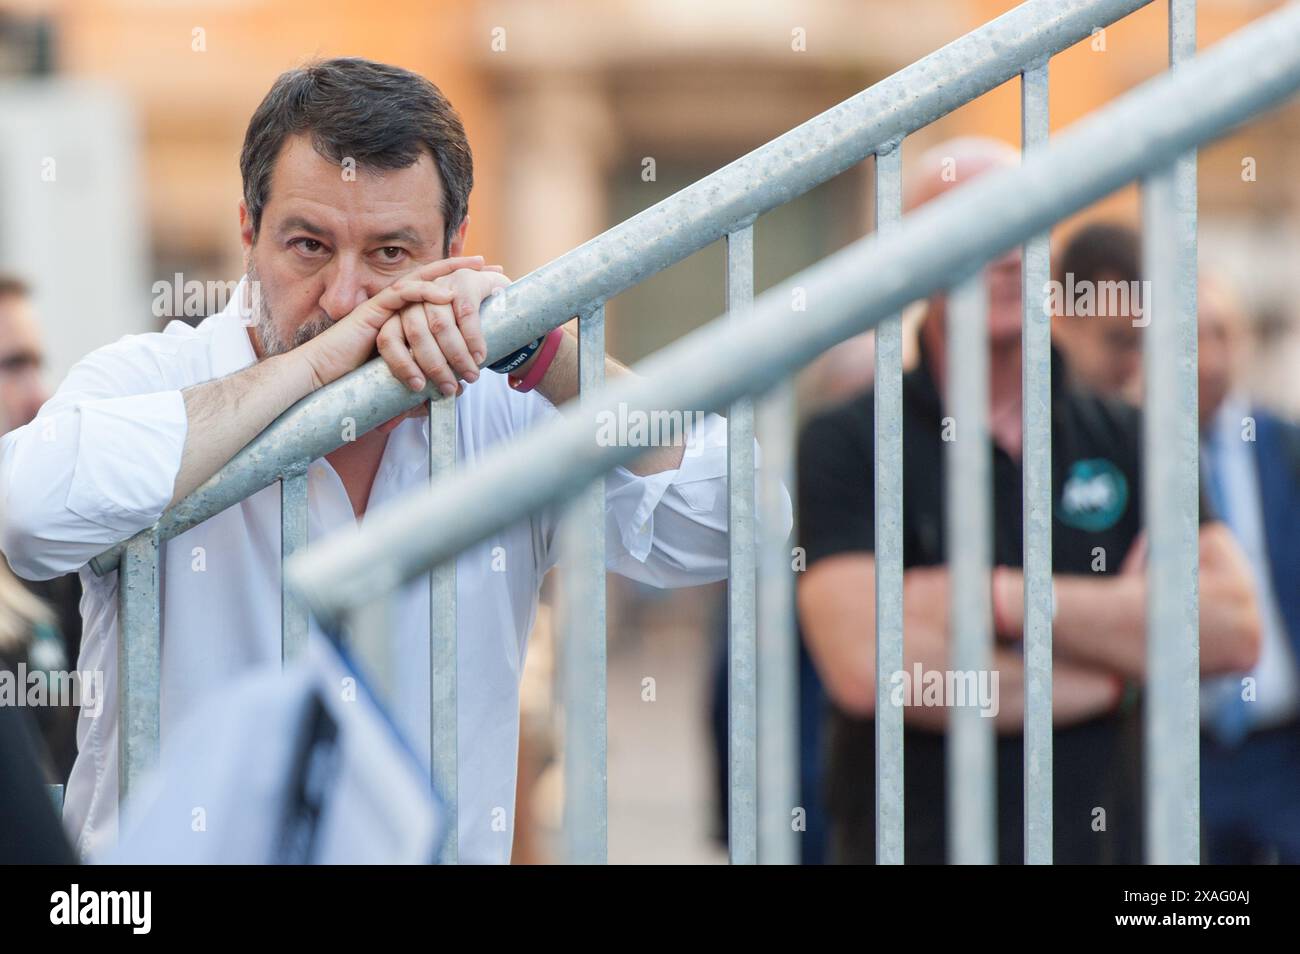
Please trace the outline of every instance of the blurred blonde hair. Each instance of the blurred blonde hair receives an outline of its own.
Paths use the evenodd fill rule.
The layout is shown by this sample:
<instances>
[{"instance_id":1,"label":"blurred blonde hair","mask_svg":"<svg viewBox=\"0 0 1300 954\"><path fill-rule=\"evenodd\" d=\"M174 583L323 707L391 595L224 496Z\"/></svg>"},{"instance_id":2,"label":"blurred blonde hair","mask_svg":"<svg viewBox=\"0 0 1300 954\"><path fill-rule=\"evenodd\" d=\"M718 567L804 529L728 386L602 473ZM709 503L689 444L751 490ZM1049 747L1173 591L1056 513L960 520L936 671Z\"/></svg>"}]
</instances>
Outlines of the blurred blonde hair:
<instances>
[{"instance_id":1,"label":"blurred blonde hair","mask_svg":"<svg viewBox=\"0 0 1300 954\"><path fill-rule=\"evenodd\" d=\"M0 654L11 657L25 656L36 626L54 624L54 615L45 603L25 589L12 572L4 559L0 558Z\"/></svg>"}]
</instances>

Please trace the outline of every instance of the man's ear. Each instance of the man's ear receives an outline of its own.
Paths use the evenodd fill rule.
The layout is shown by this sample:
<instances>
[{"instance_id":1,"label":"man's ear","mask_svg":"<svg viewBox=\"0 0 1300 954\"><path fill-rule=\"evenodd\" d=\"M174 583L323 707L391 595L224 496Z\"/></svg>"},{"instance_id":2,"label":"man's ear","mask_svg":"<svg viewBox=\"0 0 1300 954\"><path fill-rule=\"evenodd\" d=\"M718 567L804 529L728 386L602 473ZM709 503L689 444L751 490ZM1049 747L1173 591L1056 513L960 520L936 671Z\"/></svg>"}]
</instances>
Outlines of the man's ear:
<instances>
[{"instance_id":1,"label":"man's ear","mask_svg":"<svg viewBox=\"0 0 1300 954\"><path fill-rule=\"evenodd\" d=\"M463 252L470 217L466 215L452 237L445 256L447 258L461 257L464 253Z\"/></svg>"},{"instance_id":2,"label":"man's ear","mask_svg":"<svg viewBox=\"0 0 1300 954\"><path fill-rule=\"evenodd\" d=\"M246 259L251 253L255 238L252 219L244 202L241 198L238 205L241 244Z\"/></svg>"}]
</instances>

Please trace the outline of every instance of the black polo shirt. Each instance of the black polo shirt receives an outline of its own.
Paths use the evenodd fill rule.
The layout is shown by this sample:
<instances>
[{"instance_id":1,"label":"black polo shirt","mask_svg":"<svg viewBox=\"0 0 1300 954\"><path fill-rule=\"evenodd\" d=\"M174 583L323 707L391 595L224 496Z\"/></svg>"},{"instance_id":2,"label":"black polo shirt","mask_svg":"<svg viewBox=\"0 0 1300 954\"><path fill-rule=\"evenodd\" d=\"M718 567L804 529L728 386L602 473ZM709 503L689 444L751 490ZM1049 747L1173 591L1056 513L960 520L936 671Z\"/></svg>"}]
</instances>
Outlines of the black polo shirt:
<instances>
[{"instance_id":1,"label":"black polo shirt","mask_svg":"<svg viewBox=\"0 0 1300 954\"><path fill-rule=\"evenodd\" d=\"M1053 573L1058 574L1116 573L1141 529L1141 415L1137 409L1084 392L1070 383L1060 355L1052 349ZM1138 745L1140 726L1135 705L1056 732L1054 736L1054 849L1057 862L1137 862L1140 854ZM799 448L799 536L809 566L836 553L874 551L873 396L870 392L811 420L802 433ZM903 547L905 568L946 563L943 412L924 347L920 366L903 377L904 438ZM849 716L831 706L828 728L827 805L831 821L832 857L851 864L874 861L874 721ZM944 735L905 726L905 862L941 863L946 859ZM1022 466L991 441L995 564L1022 565ZM999 735L997 746L999 862L1022 861L1023 737ZM1095 808L1105 808L1105 832L1094 831ZM1099 546L1104 552L1104 571L1095 570Z\"/></svg>"}]
</instances>

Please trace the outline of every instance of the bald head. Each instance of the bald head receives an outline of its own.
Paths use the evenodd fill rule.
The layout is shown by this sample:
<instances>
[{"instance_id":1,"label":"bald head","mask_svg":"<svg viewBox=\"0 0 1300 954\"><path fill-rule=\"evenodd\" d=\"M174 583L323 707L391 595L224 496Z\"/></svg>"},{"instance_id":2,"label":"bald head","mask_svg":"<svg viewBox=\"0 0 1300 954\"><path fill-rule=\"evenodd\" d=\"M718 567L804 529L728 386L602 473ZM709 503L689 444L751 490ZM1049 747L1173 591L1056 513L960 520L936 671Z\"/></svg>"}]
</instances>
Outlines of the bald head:
<instances>
[{"instance_id":1,"label":"bald head","mask_svg":"<svg viewBox=\"0 0 1300 954\"><path fill-rule=\"evenodd\" d=\"M1016 148L1000 140L979 136L966 136L948 140L929 149L915 162L907 180L905 194L905 209L910 212L955 187L970 181L988 171L1017 166L1020 161L1020 153Z\"/></svg>"},{"instance_id":2,"label":"bald head","mask_svg":"<svg viewBox=\"0 0 1300 954\"><path fill-rule=\"evenodd\" d=\"M985 173L1019 165L1020 155L1018 150L1002 141L986 137L970 136L951 139L932 147L913 163L906 176L905 207L908 213L954 188L966 184ZM1018 246L987 266L986 275L989 291L989 340L993 349L1018 348L1021 334L1021 252ZM940 294L931 298L928 316L921 333L935 349L940 348L944 331L946 297Z\"/></svg>"}]
</instances>

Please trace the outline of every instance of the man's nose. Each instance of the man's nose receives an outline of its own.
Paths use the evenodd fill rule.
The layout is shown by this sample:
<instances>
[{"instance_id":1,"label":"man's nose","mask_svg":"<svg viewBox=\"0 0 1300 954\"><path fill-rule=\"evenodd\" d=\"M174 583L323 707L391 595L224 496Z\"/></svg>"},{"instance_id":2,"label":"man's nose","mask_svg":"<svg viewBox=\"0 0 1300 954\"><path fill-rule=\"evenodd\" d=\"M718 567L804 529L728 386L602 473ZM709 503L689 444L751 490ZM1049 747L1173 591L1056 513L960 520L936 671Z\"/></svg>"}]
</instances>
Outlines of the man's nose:
<instances>
[{"instance_id":1,"label":"man's nose","mask_svg":"<svg viewBox=\"0 0 1300 954\"><path fill-rule=\"evenodd\" d=\"M354 264L345 260L331 266L331 272L326 278L326 286L319 305L332 321L339 321L368 299L372 294L368 288L366 272Z\"/></svg>"}]
</instances>

